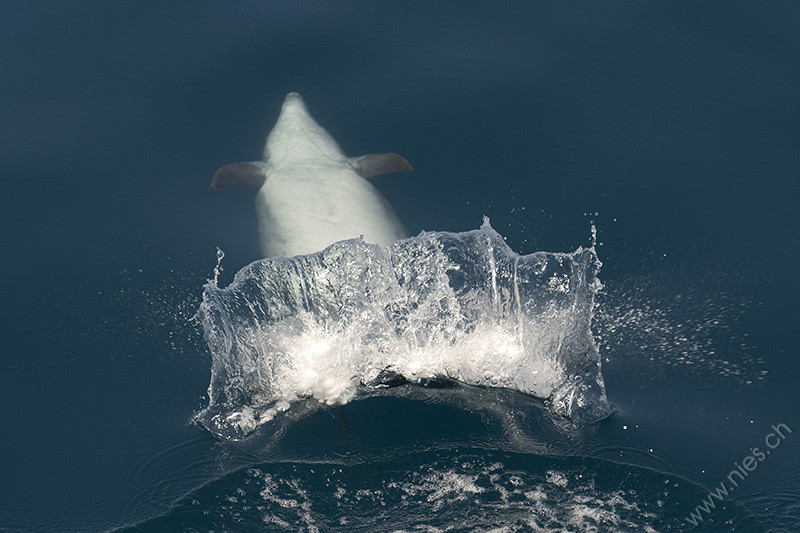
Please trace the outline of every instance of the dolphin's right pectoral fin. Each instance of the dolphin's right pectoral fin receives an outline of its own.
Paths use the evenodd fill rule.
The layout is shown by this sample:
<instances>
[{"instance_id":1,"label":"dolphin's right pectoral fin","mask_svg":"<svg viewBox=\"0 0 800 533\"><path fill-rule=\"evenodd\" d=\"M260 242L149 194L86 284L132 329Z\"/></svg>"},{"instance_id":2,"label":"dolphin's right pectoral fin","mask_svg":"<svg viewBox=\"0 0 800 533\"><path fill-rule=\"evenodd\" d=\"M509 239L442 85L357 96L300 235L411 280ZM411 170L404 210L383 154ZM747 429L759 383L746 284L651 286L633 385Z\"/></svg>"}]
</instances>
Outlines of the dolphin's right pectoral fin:
<instances>
[{"instance_id":1,"label":"dolphin's right pectoral fin","mask_svg":"<svg viewBox=\"0 0 800 533\"><path fill-rule=\"evenodd\" d=\"M359 175L366 179L383 174L395 172L410 172L414 169L407 160L398 154L390 153L381 153L377 154L369 154L362 156L349 159L350 164Z\"/></svg>"},{"instance_id":2,"label":"dolphin's right pectoral fin","mask_svg":"<svg viewBox=\"0 0 800 533\"><path fill-rule=\"evenodd\" d=\"M266 177L266 165L259 160L254 162L246 162L236 163L224 166L217 170L212 180L210 188L214 190L219 190L227 187L240 185L251 186L259 188L263 185Z\"/></svg>"}]
</instances>

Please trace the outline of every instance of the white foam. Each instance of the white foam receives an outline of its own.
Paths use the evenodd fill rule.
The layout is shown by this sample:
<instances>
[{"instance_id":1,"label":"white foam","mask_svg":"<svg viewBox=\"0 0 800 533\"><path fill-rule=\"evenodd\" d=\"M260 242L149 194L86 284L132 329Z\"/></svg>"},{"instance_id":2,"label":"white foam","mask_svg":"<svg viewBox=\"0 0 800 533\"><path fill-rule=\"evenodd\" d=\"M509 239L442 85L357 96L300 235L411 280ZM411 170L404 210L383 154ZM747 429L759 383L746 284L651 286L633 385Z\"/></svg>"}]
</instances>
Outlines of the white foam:
<instances>
[{"instance_id":1,"label":"white foam","mask_svg":"<svg viewBox=\"0 0 800 533\"><path fill-rule=\"evenodd\" d=\"M319 466L324 473L294 472L285 477L273 476L252 468L245 483L248 490L260 490L260 499L265 505L264 522L275 524L287 524L297 530L325 529L325 525L352 525L354 529L373 530L378 523L388 531L449 531L455 526L469 531L512 531L529 530L545 532L576 531L602 532L607 531L642 531L654 533L662 518L648 509L650 500L631 490L597 490L591 478L601 473L589 473L582 467L549 469L545 473L509 468L499 461L488 464L481 458L473 456L457 465L448 460L425 463L410 470L384 470L377 478L349 473L342 469ZM252 479L256 487L249 488Z\"/></svg>"}]
</instances>

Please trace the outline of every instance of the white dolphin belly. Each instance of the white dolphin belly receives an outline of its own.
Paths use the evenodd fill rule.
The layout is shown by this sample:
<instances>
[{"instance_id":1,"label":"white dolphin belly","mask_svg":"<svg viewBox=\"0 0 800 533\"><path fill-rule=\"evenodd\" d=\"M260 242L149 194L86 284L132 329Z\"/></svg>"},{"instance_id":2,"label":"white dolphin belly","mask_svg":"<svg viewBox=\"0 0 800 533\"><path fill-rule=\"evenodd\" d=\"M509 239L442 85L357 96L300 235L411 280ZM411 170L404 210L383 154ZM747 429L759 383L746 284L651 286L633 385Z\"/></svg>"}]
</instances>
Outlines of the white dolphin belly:
<instances>
[{"instance_id":1,"label":"white dolphin belly","mask_svg":"<svg viewBox=\"0 0 800 533\"><path fill-rule=\"evenodd\" d=\"M256 199L256 210L258 218L261 252L265 257L280 256L288 257L316 252L336 242L362 236L366 242L387 246L408 236L396 213L374 186L351 170L342 167L325 169L325 180L315 179L319 172L308 172L302 166L284 174L270 176L259 190Z\"/></svg>"},{"instance_id":2,"label":"white dolphin belly","mask_svg":"<svg viewBox=\"0 0 800 533\"><path fill-rule=\"evenodd\" d=\"M330 135L313 120L299 94L291 93L286 96L278 121L266 140L262 160L227 165L219 169L212 180L211 189L220 189L233 185L246 185L258 187L256 202L261 252L265 257L280 256L288 257L317 252L338 241L364 236L365 242L388 246L407 235L395 211L367 179L388 172L410 172L413 168L403 157L392 153L370 154L349 159Z\"/></svg>"}]
</instances>

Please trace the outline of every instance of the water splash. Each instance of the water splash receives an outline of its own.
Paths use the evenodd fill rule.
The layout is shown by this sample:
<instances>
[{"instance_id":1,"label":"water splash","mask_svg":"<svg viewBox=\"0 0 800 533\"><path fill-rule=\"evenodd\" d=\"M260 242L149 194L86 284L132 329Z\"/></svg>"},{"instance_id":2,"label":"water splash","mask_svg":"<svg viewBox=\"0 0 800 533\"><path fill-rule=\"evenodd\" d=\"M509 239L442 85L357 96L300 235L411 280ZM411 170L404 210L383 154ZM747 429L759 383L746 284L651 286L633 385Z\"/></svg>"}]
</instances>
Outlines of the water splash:
<instances>
[{"instance_id":1,"label":"water splash","mask_svg":"<svg viewBox=\"0 0 800 533\"><path fill-rule=\"evenodd\" d=\"M555 413L579 421L600 419L612 412L605 395L599 356L590 328L595 293L602 287L596 275L601 265L593 249L580 249L570 254L539 252L525 256L516 255L486 220L479 230L461 233L431 232L398 242L389 248L366 244L361 239L339 242L319 253L291 258L271 258L257 261L239 271L231 285L223 289L209 281L198 313L213 360L208 407L197 415L197 420L218 436L240 439L302 399L312 398L323 404L342 404L378 388L410 381L420 383L443 378L477 386L510 388L547 400Z\"/></svg>"},{"instance_id":2,"label":"water splash","mask_svg":"<svg viewBox=\"0 0 800 533\"><path fill-rule=\"evenodd\" d=\"M214 276L212 280L207 280L207 282L214 285L214 286L218 286L218 279L223 270L221 263L225 255L223 251L217 246L216 254L217 262L213 270Z\"/></svg>"},{"instance_id":3,"label":"water splash","mask_svg":"<svg viewBox=\"0 0 800 533\"><path fill-rule=\"evenodd\" d=\"M658 276L634 278L611 285L603 292L594 316L595 338L602 352L615 354L614 359L627 365L640 363L646 369L645 376L658 380L658 368L664 366L680 368L706 377L716 375L733 379L746 386L765 381L767 374L766 366L755 347L737 325L753 303L745 296L737 296L734 291L726 292L735 283L719 273L708 274L708 278L718 280L721 287L688 278L685 273L675 274L662 267L656 269Z\"/></svg>"}]
</instances>

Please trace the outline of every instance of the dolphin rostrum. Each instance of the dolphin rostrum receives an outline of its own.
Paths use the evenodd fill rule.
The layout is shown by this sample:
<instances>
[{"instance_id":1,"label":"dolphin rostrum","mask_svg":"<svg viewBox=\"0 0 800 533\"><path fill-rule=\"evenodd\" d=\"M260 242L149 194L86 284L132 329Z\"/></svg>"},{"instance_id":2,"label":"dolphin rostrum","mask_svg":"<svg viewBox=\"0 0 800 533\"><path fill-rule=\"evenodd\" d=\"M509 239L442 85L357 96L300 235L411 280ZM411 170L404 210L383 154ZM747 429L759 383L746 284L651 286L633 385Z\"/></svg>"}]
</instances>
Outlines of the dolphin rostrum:
<instances>
[{"instance_id":1,"label":"dolphin rostrum","mask_svg":"<svg viewBox=\"0 0 800 533\"><path fill-rule=\"evenodd\" d=\"M336 142L310 115L300 94L293 92L286 96L278 121L267 138L261 161L237 163L222 167L214 174L211 189L220 189L235 185L247 185L259 188L256 199L261 251L264 257L281 256L288 257L316 252L335 242L361 236L368 242L388 246L407 235L395 211L367 179L388 172L411 172L412 166L402 157L394 153L372 154L348 159Z\"/></svg>"}]
</instances>

